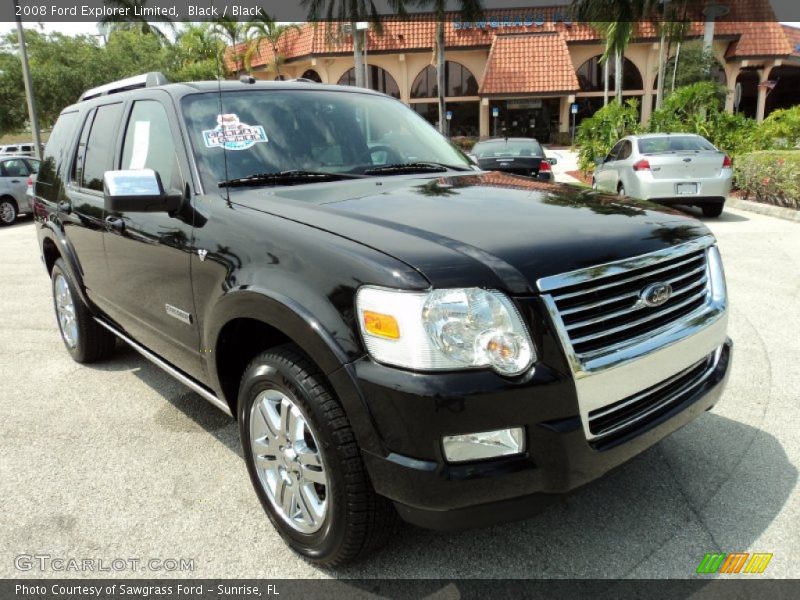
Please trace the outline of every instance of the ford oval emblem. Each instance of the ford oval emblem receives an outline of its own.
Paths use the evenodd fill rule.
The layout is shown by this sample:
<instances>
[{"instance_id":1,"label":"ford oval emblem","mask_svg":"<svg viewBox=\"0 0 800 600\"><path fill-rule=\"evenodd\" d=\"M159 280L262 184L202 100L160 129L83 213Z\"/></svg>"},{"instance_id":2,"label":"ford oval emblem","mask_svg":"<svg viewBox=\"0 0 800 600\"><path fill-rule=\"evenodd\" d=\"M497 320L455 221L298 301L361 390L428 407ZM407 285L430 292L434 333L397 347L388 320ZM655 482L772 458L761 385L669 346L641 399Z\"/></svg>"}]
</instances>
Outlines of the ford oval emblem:
<instances>
[{"instance_id":1,"label":"ford oval emblem","mask_svg":"<svg viewBox=\"0 0 800 600\"><path fill-rule=\"evenodd\" d=\"M672 294L672 286L666 283L654 283L644 288L640 293L640 299L643 304L648 307L657 307L662 305L668 301Z\"/></svg>"}]
</instances>

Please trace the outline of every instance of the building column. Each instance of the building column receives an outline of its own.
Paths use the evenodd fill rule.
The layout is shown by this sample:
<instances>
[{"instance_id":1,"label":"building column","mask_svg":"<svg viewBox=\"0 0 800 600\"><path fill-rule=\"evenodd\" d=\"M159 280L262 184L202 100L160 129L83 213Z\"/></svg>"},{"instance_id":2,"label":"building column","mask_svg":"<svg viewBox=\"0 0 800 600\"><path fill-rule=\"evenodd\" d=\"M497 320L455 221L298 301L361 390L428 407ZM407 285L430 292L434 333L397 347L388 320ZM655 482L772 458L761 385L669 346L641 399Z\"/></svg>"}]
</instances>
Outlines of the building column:
<instances>
[{"instance_id":1,"label":"building column","mask_svg":"<svg viewBox=\"0 0 800 600\"><path fill-rule=\"evenodd\" d=\"M575 99L574 94L569 96L563 96L560 98L559 131L561 133L569 133L571 124L570 106Z\"/></svg>"},{"instance_id":2,"label":"building column","mask_svg":"<svg viewBox=\"0 0 800 600\"><path fill-rule=\"evenodd\" d=\"M400 66L400 81L398 82L400 89L401 97L401 101L410 106L410 85L408 74L408 66L405 54L399 54L398 58Z\"/></svg>"},{"instance_id":3,"label":"building column","mask_svg":"<svg viewBox=\"0 0 800 600\"><path fill-rule=\"evenodd\" d=\"M736 64L725 68L726 80L726 90L727 90L725 102L725 111L733 115L734 108L736 81L740 72L740 65Z\"/></svg>"},{"instance_id":4,"label":"building column","mask_svg":"<svg viewBox=\"0 0 800 600\"><path fill-rule=\"evenodd\" d=\"M490 122L491 120L489 102L489 98L481 98L479 105L479 137L483 139L484 138L490 137Z\"/></svg>"},{"instance_id":5,"label":"building column","mask_svg":"<svg viewBox=\"0 0 800 600\"><path fill-rule=\"evenodd\" d=\"M767 91L768 91L766 87L761 85L768 80L770 71L772 70L772 67L765 64L763 70L759 72L759 84L757 90L757 99L756 118L757 122L763 122L765 115L765 111Z\"/></svg>"}]
</instances>

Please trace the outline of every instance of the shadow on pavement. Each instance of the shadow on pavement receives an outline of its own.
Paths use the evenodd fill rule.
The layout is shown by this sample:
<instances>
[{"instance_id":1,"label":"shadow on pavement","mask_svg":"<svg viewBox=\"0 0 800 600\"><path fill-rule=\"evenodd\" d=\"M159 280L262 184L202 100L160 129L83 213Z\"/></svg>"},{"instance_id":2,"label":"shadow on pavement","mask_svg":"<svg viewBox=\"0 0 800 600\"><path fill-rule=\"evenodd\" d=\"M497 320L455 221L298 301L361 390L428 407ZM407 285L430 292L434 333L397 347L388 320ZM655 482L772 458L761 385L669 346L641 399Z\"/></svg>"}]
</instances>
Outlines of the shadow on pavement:
<instances>
[{"instance_id":1,"label":"shadow on pavement","mask_svg":"<svg viewBox=\"0 0 800 600\"><path fill-rule=\"evenodd\" d=\"M675 205L673 207L688 215L703 221L714 222L738 222L749 221L750 219L744 216L738 214L734 214L725 209L719 217L705 217L702 212L701 208L693 206Z\"/></svg>"},{"instance_id":2,"label":"shadow on pavement","mask_svg":"<svg viewBox=\"0 0 800 600\"><path fill-rule=\"evenodd\" d=\"M359 563L324 574L347 578L547 578L692 577L705 552L747 551L778 515L797 483L797 473L778 439L759 429L709 412L629 462L564 499L530 520L463 532L443 533L404 526L388 547ZM234 421L121 343L116 358L94 366L98 370L131 371L170 403L154 419L163 426L162 412L169 415L169 422L186 419L209 433L241 457L237 426ZM354 581L350 584L363 591L370 589L369 584ZM769 547L752 550L770 552ZM178 386L180 391L164 393Z\"/></svg>"}]
</instances>

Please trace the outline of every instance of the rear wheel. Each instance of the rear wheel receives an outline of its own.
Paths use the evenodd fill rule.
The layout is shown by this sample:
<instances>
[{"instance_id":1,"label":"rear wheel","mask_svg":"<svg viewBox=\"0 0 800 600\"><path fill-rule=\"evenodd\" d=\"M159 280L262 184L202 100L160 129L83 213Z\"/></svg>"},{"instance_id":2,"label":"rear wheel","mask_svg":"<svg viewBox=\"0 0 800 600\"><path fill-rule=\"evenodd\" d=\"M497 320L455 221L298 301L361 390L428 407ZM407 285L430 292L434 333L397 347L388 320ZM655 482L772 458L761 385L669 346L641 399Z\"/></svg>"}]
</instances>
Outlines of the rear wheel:
<instances>
[{"instance_id":1,"label":"rear wheel","mask_svg":"<svg viewBox=\"0 0 800 600\"><path fill-rule=\"evenodd\" d=\"M0 226L6 226L14 223L18 215L18 211L17 206L14 200L9 198L5 198L0 199Z\"/></svg>"},{"instance_id":2,"label":"rear wheel","mask_svg":"<svg viewBox=\"0 0 800 600\"><path fill-rule=\"evenodd\" d=\"M296 346L286 345L259 354L247 368L240 387L238 410L240 431L245 459L251 480L261 503L272 523L289 546L308 559L325 566L336 566L352 560L380 546L392 533L397 517L393 506L373 491L352 430L345 414L324 376Z\"/></svg>"},{"instance_id":3,"label":"rear wheel","mask_svg":"<svg viewBox=\"0 0 800 600\"><path fill-rule=\"evenodd\" d=\"M60 258L55 261L51 274L52 290L56 315L62 339L67 350L75 361L81 363L91 363L107 357L113 352L116 340L115 336L95 322L90 313L77 293L75 285L67 272L63 262Z\"/></svg>"},{"instance_id":4,"label":"rear wheel","mask_svg":"<svg viewBox=\"0 0 800 600\"><path fill-rule=\"evenodd\" d=\"M708 204L701 207L705 217L718 217L723 213L724 204L720 203L721 204Z\"/></svg>"}]
</instances>

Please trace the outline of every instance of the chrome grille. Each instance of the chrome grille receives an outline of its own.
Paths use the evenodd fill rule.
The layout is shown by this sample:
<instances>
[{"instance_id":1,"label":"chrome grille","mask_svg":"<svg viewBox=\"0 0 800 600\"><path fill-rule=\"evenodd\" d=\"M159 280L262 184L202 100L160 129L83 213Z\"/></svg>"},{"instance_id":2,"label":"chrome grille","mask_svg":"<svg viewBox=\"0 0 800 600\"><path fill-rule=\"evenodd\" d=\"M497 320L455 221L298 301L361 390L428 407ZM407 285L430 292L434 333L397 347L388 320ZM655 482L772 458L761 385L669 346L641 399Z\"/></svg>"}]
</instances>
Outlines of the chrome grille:
<instances>
[{"instance_id":1,"label":"chrome grille","mask_svg":"<svg viewBox=\"0 0 800 600\"><path fill-rule=\"evenodd\" d=\"M693 247L690 251L639 267L622 270L618 268L607 275L603 274L603 266L597 267L598 275L587 280L549 291L575 355L582 361L613 351L642 339L690 314L707 303L708 283L706 249ZM642 300L641 295L646 286L663 282L671 286L672 294L666 302L658 306L648 306Z\"/></svg>"},{"instance_id":2,"label":"chrome grille","mask_svg":"<svg viewBox=\"0 0 800 600\"><path fill-rule=\"evenodd\" d=\"M589 412L588 419L589 430L596 440L622 436L631 430L640 427L642 421L647 418L654 419L691 396L709 376L713 371L719 359L719 349L713 353L671 377L637 394L596 410Z\"/></svg>"}]
</instances>

